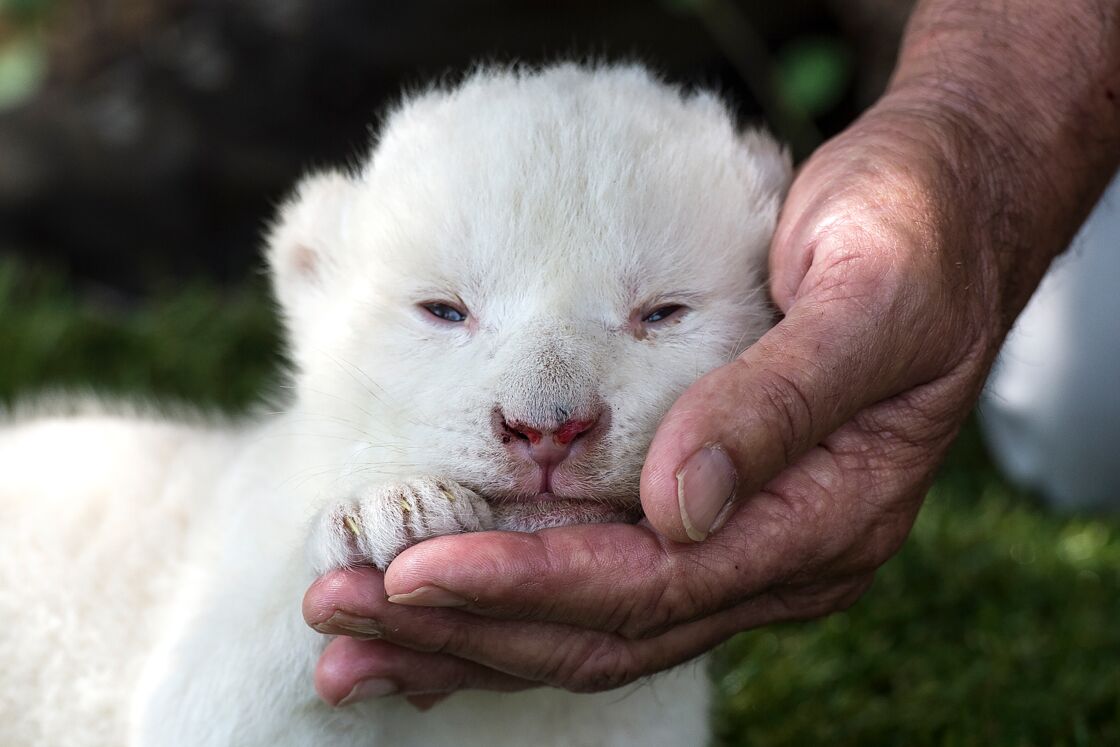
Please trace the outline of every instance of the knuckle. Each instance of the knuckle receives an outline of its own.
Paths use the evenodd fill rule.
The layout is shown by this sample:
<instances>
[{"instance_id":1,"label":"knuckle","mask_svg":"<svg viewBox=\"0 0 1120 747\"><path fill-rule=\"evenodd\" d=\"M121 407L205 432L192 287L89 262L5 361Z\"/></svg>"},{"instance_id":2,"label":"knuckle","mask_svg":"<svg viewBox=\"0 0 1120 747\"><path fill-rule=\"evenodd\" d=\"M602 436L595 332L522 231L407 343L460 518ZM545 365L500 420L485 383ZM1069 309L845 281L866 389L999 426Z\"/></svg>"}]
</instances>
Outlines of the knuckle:
<instances>
[{"instance_id":1,"label":"knuckle","mask_svg":"<svg viewBox=\"0 0 1120 747\"><path fill-rule=\"evenodd\" d=\"M592 625L597 629L616 633L626 638L634 638L641 637L644 633L647 619L644 611L649 607L638 599L642 594L612 596L603 600L599 607L599 611L592 621Z\"/></svg>"},{"instance_id":2,"label":"knuckle","mask_svg":"<svg viewBox=\"0 0 1120 747\"><path fill-rule=\"evenodd\" d=\"M907 537L913 519L908 515L905 519L889 521L873 530L872 539L868 544L864 560L865 570L872 573L899 552Z\"/></svg>"},{"instance_id":3,"label":"knuckle","mask_svg":"<svg viewBox=\"0 0 1120 747\"><path fill-rule=\"evenodd\" d=\"M643 674L638 669L628 647L621 641L606 636L583 639L553 660L543 679L573 692L582 693L592 693L614 689L630 683Z\"/></svg>"},{"instance_id":4,"label":"knuckle","mask_svg":"<svg viewBox=\"0 0 1120 747\"><path fill-rule=\"evenodd\" d=\"M888 226L878 225L873 228L847 220L815 239L814 252L819 262L819 268L809 279L811 284L802 292L816 301L829 304L844 304L848 313L859 312L859 319L866 323L907 296L907 290L912 283L899 256L903 248L914 244L907 237L899 235Z\"/></svg>"},{"instance_id":5,"label":"knuckle","mask_svg":"<svg viewBox=\"0 0 1120 747\"><path fill-rule=\"evenodd\" d=\"M875 579L875 573L868 573L868 575L858 577L837 583L821 594L813 610L813 617L822 617L845 610L856 604L859 600L871 586L871 581Z\"/></svg>"},{"instance_id":6,"label":"knuckle","mask_svg":"<svg viewBox=\"0 0 1120 747\"><path fill-rule=\"evenodd\" d=\"M457 656L466 651L474 650L476 647L472 645L471 635L468 628L456 625L440 627L440 633L433 642L426 645L411 641L408 646L431 653Z\"/></svg>"},{"instance_id":7,"label":"knuckle","mask_svg":"<svg viewBox=\"0 0 1120 747\"><path fill-rule=\"evenodd\" d=\"M775 605L775 620L786 621L806 621L819 619L849 609L867 592L874 580L874 572L867 572L826 581L804 585L776 588L768 594Z\"/></svg>"},{"instance_id":8,"label":"knuckle","mask_svg":"<svg viewBox=\"0 0 1120 747\"><path fill-rule=\"evenodd\" d=\"M788 464L802 451L807 447L814 434L814 422L811 402L807 393L797 379L777 371L770 371L757 382L756 391L771 414L768 425L776 432L774 441L784 449L782 456L784 463Z\"/></svg>"},{"instance_id":9,"label":"knuckle","mask_svg":"<svg viewBox=\"0 0 1120 747\"><path fill-rule=\"evenodd\" d=\"M693 616L699 605L688 584L670 583L654 592L648 602L632 609L625 622L618 630L619 635L631 640L647 639L663 633L680 622Z\"/></svg>"},{"instance_id":10,"label":"knuckle","mask_svg":"<svg viewBox=\"0 0 1120 747\"><path fill-rule=\"evenodd\" d=\"M864 576L859 577L850 582L847 586L840 589L836 600L835 611L840 612L848 609L861 599L871 587L875 576L874 571Z\"/></svg>"},{"instance_id":11,"label":"knuckle","mask_svg":"<svg viewBox=\"0 0 1120 747\"><path fill-rule=\"evenodd\" d=\"M708 552L666 553L663 559L665 573L650 579L642 594L636 596L640 601L628 609L625 621L614 631L628 640L641 640L656 637L679 625L698 619L723 608L737 596L734 578L729 577L730 570L734 568L740 548L733 545L723 545L723 538L716 538L707 546Z\"/></svg>"}]
</instances>

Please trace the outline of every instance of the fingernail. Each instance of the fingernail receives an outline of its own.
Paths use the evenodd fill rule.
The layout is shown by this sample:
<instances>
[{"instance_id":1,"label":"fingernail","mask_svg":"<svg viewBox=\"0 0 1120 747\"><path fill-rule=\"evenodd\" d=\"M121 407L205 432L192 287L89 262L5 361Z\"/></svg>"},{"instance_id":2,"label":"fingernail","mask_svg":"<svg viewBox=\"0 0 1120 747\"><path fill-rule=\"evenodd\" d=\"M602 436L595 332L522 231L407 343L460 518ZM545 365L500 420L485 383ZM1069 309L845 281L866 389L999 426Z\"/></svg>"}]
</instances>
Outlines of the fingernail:
<instances>
[{"instance_id":1,"label":"fingernail","mask_svg":"<svg viewBox=\"0 0 1120 747\"><path fill-rule=\"evenodd\" d=\"M735 469L729 457L718 445L710 445L694 453L677 473L678 500L682 523L689 538L697 542L702 541L725 521L728 513L725 509L733 501L736 478Z\"/></svg>"},{"instance_id":2,"label":"fingernail","mask_svg":"<svg viewBox=\"0 0 1120 747\"><path fill-rule=\"evenodd\" d=\"M432 585L424 585L409 593L392 595L388 597L388 601L397 604L431 607L459 607L467 605L467 600L445 589Z\"/></svg>"},{"instance_id":3,"label":"fingernail","mask_svg":"<svg viewBox=\"0 0 1120 747\"><path fill-rule=\"evenodd\" d=\"M358 682L346 696L336 704L336 707L344 707L358 701L387 696L397 693L400 689L398 685L390 680L379 678L371 678Z\"/></svg>"},{"instance_id":4,"label":"fingernail","mask_svg":"<svg viewBox=\"0 0 1120 747\"><path fill-rule=\"evenodd\" d=\"M336 611L332 616L323 622L311 626L320 633L335 635L340 634L362 640L378 639L383 637L382 626L374 620L364 618L341 611Z\"/></svg>"}]
</instances>

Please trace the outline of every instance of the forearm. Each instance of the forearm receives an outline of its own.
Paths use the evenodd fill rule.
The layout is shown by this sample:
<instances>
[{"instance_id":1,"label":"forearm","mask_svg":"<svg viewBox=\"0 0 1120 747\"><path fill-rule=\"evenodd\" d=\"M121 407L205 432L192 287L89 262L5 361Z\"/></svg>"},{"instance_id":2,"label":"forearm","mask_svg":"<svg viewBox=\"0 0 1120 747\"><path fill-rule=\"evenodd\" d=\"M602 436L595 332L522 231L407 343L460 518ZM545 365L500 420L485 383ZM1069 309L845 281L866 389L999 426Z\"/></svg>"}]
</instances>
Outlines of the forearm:
<instances>
[{"instance_id":1,"label":"forearm","mask_svg":"<svg viewBox=\"0 0 1120 747\"><path fill-rule=\"evenodd\" d=\"M970 208L978 230L986 230L994 252L1000 309L1008 324L1023 306L1049 262L1068 242L1120 163L1120 1L1113 0L923 0L913 13L889 90L875 110L877 114L916 116L953 135L940 139L948 160L956 163L956 193Z\"/></svg>"}]
</instances>

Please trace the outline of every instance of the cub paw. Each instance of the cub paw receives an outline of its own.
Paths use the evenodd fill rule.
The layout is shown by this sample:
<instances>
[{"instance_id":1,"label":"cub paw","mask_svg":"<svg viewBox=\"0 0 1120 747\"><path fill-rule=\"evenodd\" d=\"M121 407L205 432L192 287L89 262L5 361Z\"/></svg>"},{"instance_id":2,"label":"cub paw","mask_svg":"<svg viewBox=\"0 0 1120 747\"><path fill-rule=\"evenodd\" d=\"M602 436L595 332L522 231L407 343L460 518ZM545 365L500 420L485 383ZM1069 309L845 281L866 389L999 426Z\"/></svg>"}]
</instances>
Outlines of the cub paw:
<instances>
[{"instance_id":1,"label":"cub paw","mask_svg":"<svg viewBox=\"0 0 1120 747\"><path fill-rule=\"evenodd\" d=\"M442 535L486 530L495 527L489 504L476 493L452 481L432 478L419 478L391 484L362 489L349 499L328 506L317 517L309 543L309 560L316 574L343 567L372 565L382 570L403 550L426 539Z\"/></svg>"}]
</instances>

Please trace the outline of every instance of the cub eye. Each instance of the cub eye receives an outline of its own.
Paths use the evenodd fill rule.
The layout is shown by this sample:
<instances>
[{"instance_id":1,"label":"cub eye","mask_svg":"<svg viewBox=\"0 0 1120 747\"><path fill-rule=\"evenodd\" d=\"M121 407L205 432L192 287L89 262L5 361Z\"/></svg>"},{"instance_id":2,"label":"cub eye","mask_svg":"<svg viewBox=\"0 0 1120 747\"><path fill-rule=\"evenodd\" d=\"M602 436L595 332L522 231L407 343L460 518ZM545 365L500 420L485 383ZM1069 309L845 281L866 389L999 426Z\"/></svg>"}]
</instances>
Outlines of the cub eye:
<instances>
[{"instance_id":1,"label":"cub eye","mask_svg":"<svg viewBox=\"0 0 1120 747\"><path fill-rule=\"evenodd\" d=\"M669 304L656 309L642 319L642 323L656 323L665 321L676 315L685 309L684 305L676 304Z\"/></svg>"},{"instance_id":2,"label":"cub eye","mask_svg":"<svg viewBox=\"0 0 1120 747\"><path fill-rule=\"evenodd\" d=\"M468 317L466 310L457 307L446 303L435 302L421 304L424 309L433 316L445 321L452 323L461 323L466 321Z\"/></svg>"}]
</instances>

